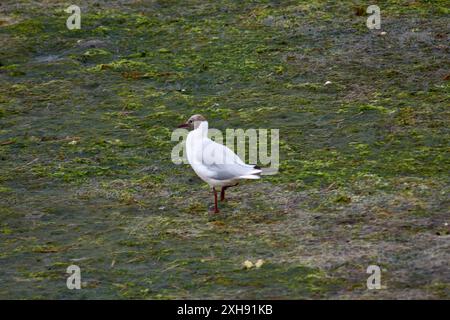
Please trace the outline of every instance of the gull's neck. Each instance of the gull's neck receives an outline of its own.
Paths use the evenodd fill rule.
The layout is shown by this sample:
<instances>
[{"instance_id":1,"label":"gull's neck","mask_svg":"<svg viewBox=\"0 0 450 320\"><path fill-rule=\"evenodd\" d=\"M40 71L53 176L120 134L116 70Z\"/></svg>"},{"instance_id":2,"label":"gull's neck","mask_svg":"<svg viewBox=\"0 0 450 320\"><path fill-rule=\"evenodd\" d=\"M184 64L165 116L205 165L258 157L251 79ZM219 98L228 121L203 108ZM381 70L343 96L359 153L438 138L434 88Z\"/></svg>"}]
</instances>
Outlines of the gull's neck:
<instances>
[{"instance_id":1,"label":"gull's neck","mask_svg":"<svg viewBox=\"0 0 450 320\"><path fill-rule=\"evenodd\" d=\"M206 121L201 121L198 127L194 130L193 131L197 134L202 136L203 137L207 137L208 131L208 122Z\"/></svg>"}]
</instances>

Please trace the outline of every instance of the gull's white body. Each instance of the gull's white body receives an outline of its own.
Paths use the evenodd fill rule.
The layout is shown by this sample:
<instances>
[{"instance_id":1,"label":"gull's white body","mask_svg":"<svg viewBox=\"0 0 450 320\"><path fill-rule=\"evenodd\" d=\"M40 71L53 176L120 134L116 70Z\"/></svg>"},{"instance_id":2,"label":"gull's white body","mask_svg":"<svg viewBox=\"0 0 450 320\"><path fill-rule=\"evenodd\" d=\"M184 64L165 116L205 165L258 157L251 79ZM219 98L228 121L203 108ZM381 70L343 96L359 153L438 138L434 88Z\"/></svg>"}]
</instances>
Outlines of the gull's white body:
<instances>
[{"instance_id":1,"label":"gull's white body","mask_svg":"<svg viewBox=\"0 0 450 320\"><path fill-rule=\"evenodd\" d=\"M245 164L232 150L225 146L217 143L207 137L208 127L207 121L202 121L197 129L193 130L188 134L186 142L186 151L188 161L193 169L200 178L212 187L224 187L234 185L239 179L259 179L258 175L262 170L254 168L255 166Z\"/></svg>"}]
</instances>

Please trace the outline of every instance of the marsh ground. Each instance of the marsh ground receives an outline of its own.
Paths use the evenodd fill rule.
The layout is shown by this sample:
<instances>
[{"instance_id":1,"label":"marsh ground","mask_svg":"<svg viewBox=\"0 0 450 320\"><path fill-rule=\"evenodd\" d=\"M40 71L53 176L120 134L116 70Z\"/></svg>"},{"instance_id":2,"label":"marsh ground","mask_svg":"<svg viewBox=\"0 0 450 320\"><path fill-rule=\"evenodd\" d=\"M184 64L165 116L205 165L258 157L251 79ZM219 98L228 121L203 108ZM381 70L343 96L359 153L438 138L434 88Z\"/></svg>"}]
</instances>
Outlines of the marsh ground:
<instances>
[{"instance_id":1,"label":"marsh ground","mask_svg":"<svg viewBox=\"0 0 450 320\"><path fill-rule=\"evenodd\" d=\"M366 3L359 1L131 1L82 1L82 30L68 30L64 24L69 14L62 11L72 3L61 1L4 1L0 5L0 298L115 298L229 298L310 299L449 298L449 212L449 9L447 1L377 1L382 13L382 30L366 29ZM280 173L232 188L220 214L207 213L212 200L211 193L187 165L176 166L170 160L172 128L194 113L203 113L214 128L280 128ZM72 263L81 266L83 290L67 290L65 268ZM366 290L366 267L375 263L382 268L382 290ZM262 268L244 270L243 261L264 259Z\"/></svg>"}]
</instances>

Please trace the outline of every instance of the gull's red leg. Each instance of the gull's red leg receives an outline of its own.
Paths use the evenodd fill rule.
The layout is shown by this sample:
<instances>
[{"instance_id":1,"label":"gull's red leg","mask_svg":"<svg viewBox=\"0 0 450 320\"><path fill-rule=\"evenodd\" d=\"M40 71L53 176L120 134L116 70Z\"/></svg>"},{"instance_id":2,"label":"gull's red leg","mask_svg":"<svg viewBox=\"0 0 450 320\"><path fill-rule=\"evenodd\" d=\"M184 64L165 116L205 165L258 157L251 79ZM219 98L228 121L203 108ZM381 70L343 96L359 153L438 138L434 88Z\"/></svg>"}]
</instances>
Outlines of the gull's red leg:
<instances>
[{"instance_id":1,"label":"gull's red leg","mask_svg":"<svg viewBox=\"0 0 450 320\"><path fill-rule=\"evenodd\" d=\"M225 193L226 187L222 187L221 190L220 201L224 201L225 199Z\"/></svg>"},{"instance_id":2,"label":"gull's red leg","mask_svg":"<svg viewBox=\"0 0 450 320\"><path fill-rule=\"evenodd\" d=\"M220 200L223 201L225 200L225 191L227 188L236 186L240 183L236 183L236 184L230 186L226 186L222 187L221 191L221 195Z\"/></svg>"},{"instance_id":3,"label":"gull's red leg","mask_svg":"<svg viewBox=\"0 0 450 320\"><path fill-rule=\"evenodd\" d=\"M214 213L219 213L218 206L217 196L217 192L215 188L216 187L213 187L214 197L215 202L215 206Z\"/></svg>"}]
</instances>

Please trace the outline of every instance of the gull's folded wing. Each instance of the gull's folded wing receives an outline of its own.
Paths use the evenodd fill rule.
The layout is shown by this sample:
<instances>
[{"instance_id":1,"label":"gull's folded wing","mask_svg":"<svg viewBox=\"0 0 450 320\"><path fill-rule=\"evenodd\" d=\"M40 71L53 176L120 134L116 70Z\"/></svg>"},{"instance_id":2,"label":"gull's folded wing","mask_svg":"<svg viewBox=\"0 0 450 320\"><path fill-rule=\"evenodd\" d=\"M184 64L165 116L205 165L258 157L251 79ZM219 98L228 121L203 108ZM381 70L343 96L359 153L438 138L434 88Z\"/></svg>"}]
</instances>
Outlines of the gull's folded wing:
<instances>
[{"instance_id":1,"label":"gull's folded wing","mask_svg":"<svg viewBox=\"0 0 450 320\"><path fill-rule=\"evenodd\" d=\"M203 139L203 150L202 161L204 174L212 179L221 180L228 180L241 178L254 179L260 178L257 175L262 172L260 169L256 169L254 165L247 165L230 149L226 146L217 143L207 138Z\"/></svg>"}]
</instances>

